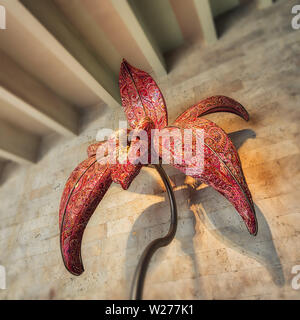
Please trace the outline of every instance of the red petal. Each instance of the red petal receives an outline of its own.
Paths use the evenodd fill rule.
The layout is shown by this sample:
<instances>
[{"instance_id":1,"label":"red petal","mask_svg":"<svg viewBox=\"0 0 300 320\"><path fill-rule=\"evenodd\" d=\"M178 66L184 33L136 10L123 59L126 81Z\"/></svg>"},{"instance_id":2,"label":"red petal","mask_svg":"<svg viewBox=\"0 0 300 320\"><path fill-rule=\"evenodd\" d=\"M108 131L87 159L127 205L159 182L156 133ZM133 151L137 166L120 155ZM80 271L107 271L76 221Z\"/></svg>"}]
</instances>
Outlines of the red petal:
<instances>
[{"instance_id":1,"label":"red petal","mask_svg":"<svg viewBox=\"0 0 300 320\"><path fill-rule=\"evenodd\" d=\"M61 200L59 216L60 216L60 242L62 255L64 263L69 272L75 275L80 275L84 270L81 257L81 245L83 233L90 218L112 182L110 175L110 169L106 166L101 165L97 162L95 157L90 157L82 162L72 173L66 184Z\"/></svg>"},{"instance_id":2,"label":"red petal","mask_svg":"<svg viewBox=\"0 0 300 320\"><path fill-rule=\"evenodd\" d=\"M228 112L233 113L238 115L248 122L249 116L246 110L241 104L234 100L228 97L224 96L213 96L201 101L195 105L189 108L178 117L175 121L175 123L186 121L191 122L195 121L198 117L212 113L217 112Z\"/></svg>"},{"instance_id":3,"label":"red petal","mask_svg":"<svg viewBox=\"0 0 300 320\"><path fill-rule=\"evenodd\" d=\"M176 124L181 130L183 135L184 129L192 129L193 136L193 140L190 144L195 155L195 143L196 129L202 129L204 134L204 155L203 170L199 170L194 164L189 164L185 159L181 165L172 164L181 171L195 178L198 178L205 183L211 186L227 198L233 205L243 219L250 233L255 235L257 231L257 226L254 207L251 195L245 180L238 154L233 144L227 134L213 122L203 119L198 119L192 122L180 122ZM172 150L173 145L170 147L166 143L163 148L169 148L174 159L178 158L178 151L174 153ZM167 131L174 130L174 126L163 129L162 135L167 134ZM162 156L161 150L155 150ZM182 158L184 159L184 155L182 150ZM201 163L201 159L198 159L198 163Z\"/></svg>"},{"instance_id":4,"label":"red petal","mask_svg":"<svg viewBox=\"0 0 300 320\"><path fill-rule=\"evenodd\" d=\"M165 103L164 98L157 84L149 74L143 71L133 67L123 59L120 70L119 81L120 92L123 106L129 123L132 128L136 127L140 120L147 116L152 120L156 128L162 128L168 125L166 104Z\"/></svg>"}]
</instances>

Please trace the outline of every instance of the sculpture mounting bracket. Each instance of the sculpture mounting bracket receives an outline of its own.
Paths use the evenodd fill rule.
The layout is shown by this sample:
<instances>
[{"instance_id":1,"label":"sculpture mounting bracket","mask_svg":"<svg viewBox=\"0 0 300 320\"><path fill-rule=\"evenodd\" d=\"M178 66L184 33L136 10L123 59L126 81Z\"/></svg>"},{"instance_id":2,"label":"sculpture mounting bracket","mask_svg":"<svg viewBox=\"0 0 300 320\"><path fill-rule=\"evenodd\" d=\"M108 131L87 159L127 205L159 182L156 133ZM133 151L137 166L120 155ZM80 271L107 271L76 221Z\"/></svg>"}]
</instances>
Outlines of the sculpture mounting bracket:
<instances>
[{"instance_id":1,"label":"sculpture mounting bracket","mask_svg":"<svg viewBox=\"0 0 300 320\"><path fill-rule=\"evenodd\" d=\"M160 164L158 165L153 165L158 172L166 188L169 200L171 214L169 231L164 237L153 240L145 249L142 254L136 268L132 283L131 288L130 296L131 300L142 300L143 294L144 284L149 264L152 257L155 252L160 248L168 245L171 243L175 236L177 228L178 215L177 214L177 207L174 193L168 176L165 171Z\"/></svg>"}]
</instances>

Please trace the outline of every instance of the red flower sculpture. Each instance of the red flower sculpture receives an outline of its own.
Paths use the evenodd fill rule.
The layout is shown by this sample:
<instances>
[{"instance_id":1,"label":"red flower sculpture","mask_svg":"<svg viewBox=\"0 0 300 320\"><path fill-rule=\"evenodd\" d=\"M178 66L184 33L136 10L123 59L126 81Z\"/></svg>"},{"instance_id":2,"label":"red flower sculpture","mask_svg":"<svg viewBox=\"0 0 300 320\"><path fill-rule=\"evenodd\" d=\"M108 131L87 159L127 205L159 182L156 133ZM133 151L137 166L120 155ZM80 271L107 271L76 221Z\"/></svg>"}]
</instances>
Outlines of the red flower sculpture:
<instances>
[{"instance_id":1,"label":"red flower sculpture","mask_svg":"<svg viewBox=\"0 0 300 320\"><path fill-rule=\"evenodd\" d=\"M172 126L168 126L167 110L163 96L159 88L151 76L145 72L135 68L123 60L120 71L119 84L123 107L132 131L146 130L151 146L150 129L160 129L160 135L164 136L174 129L178 130L191 129L192 137L196 135L196 130L201 129L204 134L204 157L202 170L198 172L192 168L193 164L185 162L181 164L173 163L173 165L181 171L190 175L213 187L230 201L244 221L250 233L254 235L257 233L257 225L252 197L246 183L237 151L227 134L213 122L198 117L215 112L230 112L238 115L248 121L249 115L242 105L230 98L223 96L215 96L208 98L189 108L177 118ZM84 270L81 255L81 243L84 230L91 216L108 189L112 182L119 183L125 190L129 187L131 182L139 173L143 164L139 163L135 164L129 161L121 162L118 157L116 163L101 163L96 157L98 147L107 147L109 141L99 142L88 147L88 158L81 163L72 173L67 182L61 200L59 213L60 235L60 241L63 260L68 271L75 275L80 275ZM132 142L125 146L126 152L134 149L136 143ZM164 146L176 158L172 145ZM122 146L117 139L116 150L122 152ZM162 152L160 147L153 147L161 158ZM191 148L195 149L195 144L191 142Z\"/></svg>"}]
</instances>

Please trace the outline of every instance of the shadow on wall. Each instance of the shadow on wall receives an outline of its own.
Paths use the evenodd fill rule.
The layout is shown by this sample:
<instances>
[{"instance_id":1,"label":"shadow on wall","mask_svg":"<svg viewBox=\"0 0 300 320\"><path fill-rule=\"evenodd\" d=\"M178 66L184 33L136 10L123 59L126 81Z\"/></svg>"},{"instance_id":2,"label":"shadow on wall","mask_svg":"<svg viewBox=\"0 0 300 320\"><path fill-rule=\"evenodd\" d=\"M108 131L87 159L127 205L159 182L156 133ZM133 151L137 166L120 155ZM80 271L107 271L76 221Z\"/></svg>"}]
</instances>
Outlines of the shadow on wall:
<instances>
[{"instance_id":1,"label":"shadow on wall","mask_svg":"<svg viewBox=\"0 0 300 320\"><path fill-rule=\"evenodd\" d=\"M1 164L0 165L0 187L6 183L19 169L20 171L20 165L14 162L10 161L5 161Z\"/></svg>"},{"instance_id":2,"label":"shadow on wall","mask_svg":"<svg viewBox=\"0 0 300 320\"><path fill-rule=\"evenodd\" d=\"M225 198L212 188L204 187L201 182L189 177L187 178L182 174L183 185L175 192L175 199L187 198L188 204L189 213L183 212L188 210L181 210L182 203L177 203L179 219L178 223L179 227L177 232L175 238L180 244L180 249L185 255L191 259L193 268L194 275L190 275L194 280L194 297L206 298L205 290L201 284L201 277L200 266L201 260L197 259L195 244L201 241L201 232L205 227L216 238L234 250L251 257L266 267L272 277L274 283L278 286L283 286L285 282L282 266L272 239L272 235L269 226L260 209L255 205L258 224L258 233L256 237L251 236L248 232L242 220L231 204ZM139 258L146 246L153 240L166 234L168 230L170 214L167 197L166 200L155 204L145 210L134 223L128 239L128 244L132 241L133 237L137 237L138 245L138 249L135 253L134 259L129 248L126 252L126 267L127 291L129 295L132 278ZM246 129L229 134L229 135L238 150L246 140L257 137L254 131ZM166 249L159 249L152 259L147 275L154 273L158 266L162 267L162 259L164 259ZM182 235L180 231L180 223L186 218L193 219L193 225L190 230ZM164 277L163 281L168 281L167 270L157 275ZM145 292L147 289L147 281L145 284ZM169 266L171 275L172 270L172 266Z\"/></svg>"}]
</instances>

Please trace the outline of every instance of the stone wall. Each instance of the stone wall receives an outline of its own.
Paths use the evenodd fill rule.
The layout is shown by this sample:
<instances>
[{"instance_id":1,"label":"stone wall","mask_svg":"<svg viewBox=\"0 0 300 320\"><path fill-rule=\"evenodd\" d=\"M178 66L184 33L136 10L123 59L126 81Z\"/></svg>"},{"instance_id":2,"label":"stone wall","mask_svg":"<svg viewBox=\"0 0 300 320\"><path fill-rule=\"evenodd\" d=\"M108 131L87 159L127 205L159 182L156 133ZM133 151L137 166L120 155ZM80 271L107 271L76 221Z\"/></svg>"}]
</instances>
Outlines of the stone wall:
<instances>
[{"instance_id":1,"label":"stone wall","mask_svg":"<svg viewBox=\"0 0 300 320\"><path fill-rule=\"evenodd\" d=\"M236 116L223 113L207 116L229 133L238 149L247 181L255 202L259 227L256 238L249 235L243 223L229 202L212 189L166 166L174 185L179 214L178 232L172 244L156 253L152 260L145 287L145 299L239 299L300 298L300 292L291 288L292 267L300 263L300 204L299 200L300 162L300 88L299 31L291 30L291 7L296 1L282 1L261 12L251 5L228 14L218 22L223 31L220 40L212 46L204 47L198 44L182 48L168 57L170 71L167 77L158 81L168 105L170 123L187 107L208 96L218 94L228 95L240 101L249 111L251 120L246 122ZM114 110L106 106L99 106L83 117L81 135L71 140L51 135L45 139L38 164L30 166L6 165L0 187L0 264L7 268L7 290L0 290L0 299L128 299L131 280L140 254L151 240L166 233L169 219L168 203L160 179L152 168L144 168L126 192L118 185L112 185L92 217L84 234L82 250L85 272L79 277L72 276L64 268L60 254L59 243L58 210L60 198L67 177L77 164L85 158L87 145L94 140L97 130L104 127L116 128L119 118L125 119L122 110Z\"/></svg>"}]
</instances>

